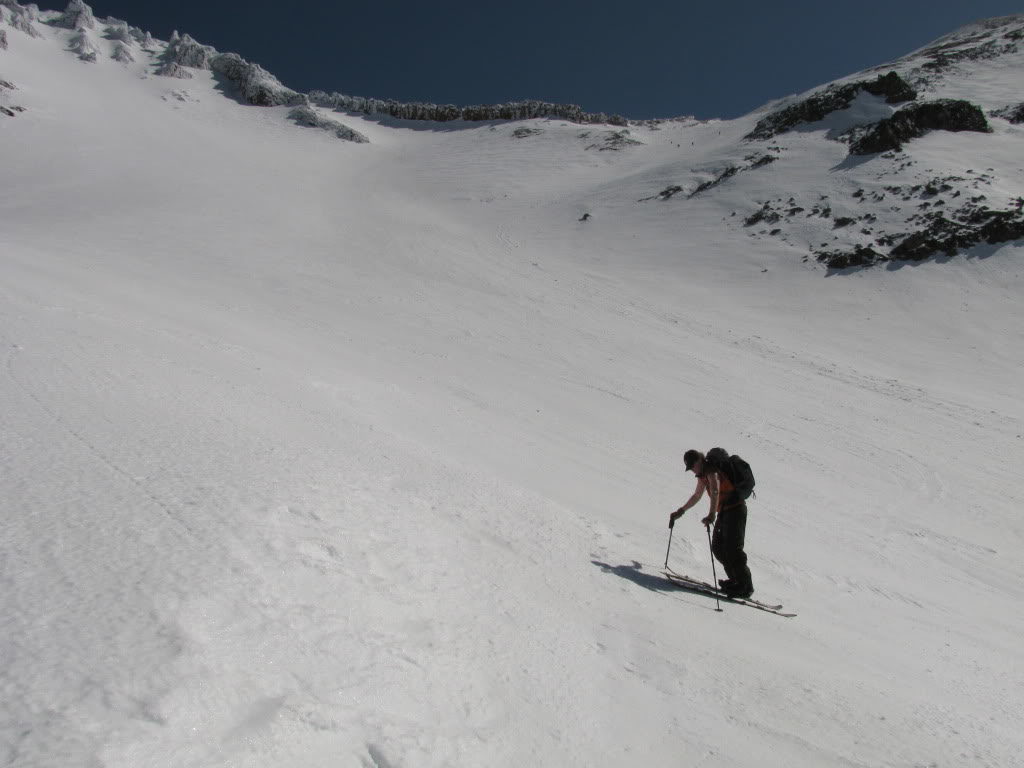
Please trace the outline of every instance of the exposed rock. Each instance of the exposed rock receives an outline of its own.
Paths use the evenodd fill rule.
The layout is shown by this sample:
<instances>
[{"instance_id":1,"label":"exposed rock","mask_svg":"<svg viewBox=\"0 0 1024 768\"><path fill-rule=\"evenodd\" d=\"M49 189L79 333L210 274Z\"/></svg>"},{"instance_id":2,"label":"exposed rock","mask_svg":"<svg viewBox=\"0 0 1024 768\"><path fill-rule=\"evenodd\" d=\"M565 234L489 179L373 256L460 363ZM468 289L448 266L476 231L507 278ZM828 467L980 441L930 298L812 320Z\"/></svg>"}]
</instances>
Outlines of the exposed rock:
<instances>
[{"instance_id":1,"label":"exposed rock","mask_svg":"<svg viewBox=\"0 0 1024 768\"><path fill-rule=\"evenodd\" d=\"M71 0L63 14L57 22L58 26L74 30L94 29L96 25L92 9L82 0Z\"/></svg>"},{"instance_id":2,"label":"exposed rock","mask_svg":"<svg viewBox=\"0 0 1024 768\"><path fill-rule=\"evenodd\" d=\"M800 124L819 122L833 112L848 108L861 90L873 95L885 97L887 103L894 104L914 100L918 94L894 70L885 75L881 75L873 81L861 81L840 85L829 86L825 91L813 95L807 99L766 116L755 127L745 138L749 140L767 139L790 130Z\"/></svg>"},{"instance_id":3,"label":"exposed rock","mask_svg":"<svg viewBox=\"0 0 1024 768\"><path fill-rule=\"evenodd\" d=\"M851 144L850 153L854 155L865 155L901 149L904 141L923 136L934 130L990 132L990 128L981 109L967 101L945 99L908 106L889 118L874 124L859 138Z\"/></svg>"},{"instance_id":4,"label":"exposed rock","mask_svg":"<svg viewBox=\"0 0 1024 768\"><path fill-rule=\"evenodd\" d=\"M750 227L762 222L772 224L778 222L782 217L774 210L769 201L764 203L759 210L744 220L744 226Z\"/></svg>"},{"instance_id":5,"label":"exposed rock","mask_svg":"<svg viewBox=\"0 0 1024 768\"><path fill-rule=\"evenodd\" d=\"M991 113L993 117L999 117L1007 120L1013 124L1019 124L1024 123L1024 102L1018 104L1008 106L1000 110L997 110Z\"/></svg>"},{"instance_id":6,"label":"exposed rock","mask_svg":"<svg viewBox=\"0 0 1024 768\"><path fill-rule=\"evenodd\" d=\"M689 200L704 192L715 187L733 177L738 173L765 167L779 159L773 155L761 155L756 153L746 157L747 166L729 166L717 171L713 177L701 183L686 196ZM668 200L676 194L683 191L683 187L674 185L665 189L657 195L640 199L638 202L644 202L656 199Z\"/></svg>"},{"instance_id":7,"label":"exposed rock","mask_svg":"<svg viewBox=\"0 0 1024 768\"><path fill-rule=\"evenodd\" d=\"M351 96L321 91L312 91L309 95L310 101L318 106L346 112L356 112L371 115L386 115L400 119L445 122L456 120L475 121L506 120L523 120L541 118L558 118L577 123L590 124L609 124L623 126L627 125L626 119L616 115L609 116L603 113L586 113L577 105L562 105L537 101L524 101L493 105L480 105L464 107L426 103L411 103Z\"/></svg>"},{"instance_id":8,"label":"exposed rock","mask_svg":"<svg viewBox=\"0 0 1024 768\"><path fill-rule=\"evenodd\" d=\"M1008 43L982 33L965 39L955 40L937 45L922 52L921 55L928 59L921 67L926 70L943 71L960 62L993 59L1003 54L1016 52L1015 37L1011 34L1006 37ZM1013 17L1004 17L1007 21ZM993 22L1001 21L993 18Z\"/></svg>"},{"instance_id":9,"label":"exposed rock","mask_svg":"<svg viewBox=\"0 0 1024 768\"><path fill-rule=\"evenodd\" d=\"M881 75L873 81L863 81L860 85L867 92L876 96L884 96L887 103L892 104L897 104L915 100L917 96L917 92L893 70L885 75Z\"/></svg>"},{"instance_id":10,"label":"exposed rock","mask_svg":"<svg viewBox=\"0 0 1024 768\"><path fill-rule=\"evenodd\" d=\"M679 193L683 191L683 187L676 185L671 185L657 195L657 197L663 200L667 200ZM655 199L653 198L644 198L644 200Z\"/></svg>"},{"instance_id":11,"label":"exposed rock","mask_svg":"<svg viewBox=\"0 0 1024 768\"><path fill-rule=\"evenodd\" d=\"M720 184L733 176L741 170L738 166L729 166L722 171L713 178L698 185L687 197L692 198L697 195Z\"/></svg>"},{"instance_id":12,"label":"exposed rock","mask_svg":"<svg viewBox=\"0 0 1024 768\"><path fill-rule=\"evenodd\" d=\"M337 121L321 116L311 107L307 105L296 107L289 113L289 117L301 126L313 127L332 132L340 139L357 143L368 143L369 139L364 135Z\"/></svg>"},{"instance_id":13,"label":"exposed rock","mask_svg":"<svg viewBox=\"0 0 1024 768\"><path fill-rule=\"evenodd\" d=\"M211 69L224 77L238 87L244 100L250 104L258 106L276 106L280 105L299 106L308 104L307 97L282 85L273 75L256 64L249 63L237 54L225 53L214 56L210 61Z\"/></svg>"},{"instance_id":14,"label":"exposed rock","mask_svg":"<svg viewBox=\"0 0 1024 768\"><path fill-rule=\"evenodd\" d=\"M913 216L908 221L921 226L917 231L882 235L875 238L875 245L889 249L883 253L867 246L857 245L850 250L827 250L814 253L817 259L833 269L843 269L883 262L906 261L919 261L941 254L952 255L982 243L994 244L1024 240L1024 198L1017 198L1006 210L993 210L979 204L985 196L976 196L956 210L933 211Z\"/></svg>"},{"instance_id":15,"label":"exposed rock","mask_svg":"<svg viewBox=\"0 0 1024 768\"><path fill-rule=\"evenodd\" d=\"M619 151L629 146L640 145L644 143L630 137L628 128L620 130L608 132L605 136L603 142L589 145L585 148L586 150L595 149L599 151Z\"/></svg>"},{"instance_id":16,"label":"exposed rock","mask_svg":"<svg viewBox=\"0 0 1024 768\"><path fill-rule=\"evenodd\" d=\"M9 107L0 105L0 112L7 116L12 117L16 116L17 113L25 111L23 107L13 105ZM0 95L6 90L17 90L16 86L12 83L6 80L0 79Z\"/></svg>"},{"instance_id":17,"label":"exposed rock","mask_svg":"<svg viewBox=\"0 0 1024 768\"><path fill-rule=\"evenodd\" d=\"M855 267L869 266L883 259L885 257L869 246L858 245L849 251L821 251L815 253L817 260L832 269L840 270Z\"/></svg>"},{"instance_id":18,"label":"exposed rock","mask_svg":"<svg viewBox=\"0 0 1024 768\"><path fill-rule=\"evenodd\" d=\"M1001 211L979 208L965 215L958 216L959 220L948 218L940 212L929 215L929 225L924 229L906 236L889 254L892 259L921 260L941 252L949 255L983 242L993 244L1024 239L1024 214L1020 209Z\"/></svg>"},{"instance_id":19,"label":"exposed rock","mask_svg":"<svg viewBox=\"0 0 1024 768\"><path fill-rule=\"evenodd\" d=\"M517 139L542 134L542 130L537 128L523 127L519 127L512 131L512 136Z\"/></svg>"},{"instance_id":20,"label":"exposed rock","mask_svg":"<svg viewBox=\"0 0 1024 768\"><path fill-rule=\"evenodd\" d=\"M8 43L6 34L6 30L0 30L0 49L4 50L8 49Z\"/></svg>"}]
</instances>

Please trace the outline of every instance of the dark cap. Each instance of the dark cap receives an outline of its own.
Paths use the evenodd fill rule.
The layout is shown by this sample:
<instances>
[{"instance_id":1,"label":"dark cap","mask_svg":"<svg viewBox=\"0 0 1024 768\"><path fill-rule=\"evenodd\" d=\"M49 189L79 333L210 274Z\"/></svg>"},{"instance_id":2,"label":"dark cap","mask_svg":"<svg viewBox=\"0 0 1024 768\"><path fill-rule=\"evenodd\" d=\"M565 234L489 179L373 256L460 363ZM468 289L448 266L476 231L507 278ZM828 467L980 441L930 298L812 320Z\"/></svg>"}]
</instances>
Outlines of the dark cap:
<instances>
[{"instance_id":1,"label":"dark cap","mask_svg":"<svg viewBox=\"0 0 1024 768\"><path fill-rule=\"evenodd\" d=\"M703 458L702 454L694 449L690 449L685 452L684 457L684 463L687 471L693 471L695 465L697 461Z\"/></svg>"}]
</instances>

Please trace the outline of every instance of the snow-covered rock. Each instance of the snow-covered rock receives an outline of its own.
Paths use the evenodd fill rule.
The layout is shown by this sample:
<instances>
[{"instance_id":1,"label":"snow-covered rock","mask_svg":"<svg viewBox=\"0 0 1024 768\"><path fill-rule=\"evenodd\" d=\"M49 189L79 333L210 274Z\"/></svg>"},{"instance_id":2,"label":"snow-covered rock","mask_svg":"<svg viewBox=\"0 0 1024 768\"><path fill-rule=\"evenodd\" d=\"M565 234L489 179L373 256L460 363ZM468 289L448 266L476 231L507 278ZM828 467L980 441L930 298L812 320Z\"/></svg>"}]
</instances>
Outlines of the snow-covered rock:
<instances>
[{"instance_id":1,"label":"snow-covered rock","mask_svg":"<svg viewBox=\"0 0 1024 768\"><path fill-rule=\"evenodd\" d=\"M60 26L74 30L95 29L96 23L93 13L92 8L82 0L70 0L70 1L58 23Z\"/></svg>"},{"instance_id":2,"label":"snow-covered rock","mask_svg":"<svg viewBox=\"0 0 1024 768\"><path fill-rule=\"evenodd\" d=\"M182 35L175 31L168 42L157 71L158 75L187 79L192 77L192 70L211 70L224 77L238 88L243 101L252 105L263 106L289 105L294 106L308 103L306 96L286 87L275 77L257 64L251 63L234 53L218 53L215 48L200 43L187 34Z\"/></svg>"},{"instance_id":3,"label":"snow-covered rock","mask_svg":"<svg viewBox=\"0 0 1024 768\"><path fill-rule=\"evenodd\" d=\"M182 79L190 79L194 76L189 69L178 64L176 62L170 61L162 64L157 70L156 74L161 76Z\"/></svg>"},{"instance_id":4,"label":"snow-covered rock","mask_svg":"<svg viewBox=\"0 0 1024 768\"><path fill-rule=\"evenodd\" d=\"M11 27L37 39L43 35L34 27L34 22L38 20L39 14L38 7L34 5L22 6L14 0L0 0L0 5L3 5L8 11L10 15L9 23Z\"/></svg>"},{"instance_id":5,"label":"snow-covered rock","mask_svg":"<svg viewBox=\"0 0 1024 768\"><path fill-rule=\"evenodd\" d=\"M746 136L750 140L764 140L791 130L800 125L818 122L835 112L848 109L861 92L885 98L887 104L897 104L914 100L918 95L894 70L873 80L830 85L822 91L776 111L761 119L753 131Z\"/></svg>"},{"instance_id":6,"label":"snow-covered rock","mask_svg":"<svg viewBox=\"0 0 1024 768\"><path fill-rule=\"evenodd\" d=\"M81 60L89 62L96 62L100 53L100 49L92 38L87 28L82 27L69 39L69 48L78 55Z\"/></svg>"},{"instance_id":7,"label":"snow-covered rock","mask_svg":"<svg viewBox=\"0 0 1024 768\"><path fill-rule=\"evenodd\" d=\"M105 31L105 35L108 39L128 43L133 43L136 39L130 26L125 21L108 19Z\"/></svg>"},{"instance_id":8,"label":"snow-covered rock","mask_svg":"<svg viewBox=\"0 0 1024 768\"><path fill-rule=\"evenodd\" d=\"M470 121L521 120L544 118L558 118L579 123L609 124L625 126L627 122L622 116L600 113L586 113L578 105L564 105L538 101L524 101L501 104L460 107L453 105L443 105L349 96L314 89L309 95L309 100L319 106L346 112L353 112L374 115L386 115L405 120L446 122L458 120Z\"/></svg>"},{"instance_id":9,"label":"snow-covered rock","mask_svg":"<svg viewBox=\"0 0 1024 768\"><path fill-rule=\"evenodd\" d=\"M307 104L308 100L306 96L286 87L275 77L257 64L250 63L234 52L215 55L210 62L211 69L224 77L237 86L244 102L259 106L276 106L280 105L297 106Z\"/></svg>"},{"instance_id":10,"label":"snow-covered rock","mask_svg":"<svg viewBox=\"0 0 1024 768\"><path fill-rule=\"evenodd\" d=\"M130 63L136 61L131 44L124 42L117 42L114 47L111 57L115 60L122 63Z\"/></svg>"},{"instance_id":11,"label":"snow-covered rock","mask_svg":"<svg viewBox=\"0 0 1024 768\"><path fill-rule=\"evenodd\" d=\"M289 113L289 117L301 126L313 127L332 132L341 139L358 143L368 143L369 139L364 135L338 121L322 116L312 107L306 105L296 107Z\"/></svg>"},{"instance_id":12,"label":"snow-covered rock","mask_svg":"<svg viewBox=\"0 0 1024 768\"><path fill-rule=\"evenodd\" d=\"M965 131L987 133L992 132L980 108L964 100L945 99L916 104L903 108L892 116L871 126L850 145L850 153L856 155L863 155L900 150L905 142L923 136L932 131L941 130L956 132Z\"/></svg>"},{"instance_id":13,"label":"snow-covered rock","mask_svg":"<svg viewBox=\"0 0 1024 768\"><path fill-rule=\"evenodd\" d=\"M163 58L163 65L161 69L173 70L175 66L197 69L209 70L212 57L218 52L210 46L203 45L187 34L179 35L176 31L169 42ZM166 74L163 70L157 74Z\"/></svg>"},{"instance_id":14,"label":"snow-covered rock","mask_svg":"<svg viewBox=\"0 0 1024 768\"><path fill-rule=\"evenodd\" d=\"M19 113L25 111L23 107L17 105L9 104L7 95L8 91L17 90L17 87L11 82L0 78L0 113L8 117L14 117ZM0 29L0 41L3 41L3 31Z\"/></svg>"},{"instance_id":15,"label":"snow-covered rock","mask_svg":"<svg viewBox=\"0 0 1024 768\"><path fill-rule=\"evenodd\" d=\"M1024 123L1024 102L1011 105L998 110L993 110L992 115L995 117L999 117L1007 120L1012 124L1018 125Z\"/></svg>"}]
</instances>

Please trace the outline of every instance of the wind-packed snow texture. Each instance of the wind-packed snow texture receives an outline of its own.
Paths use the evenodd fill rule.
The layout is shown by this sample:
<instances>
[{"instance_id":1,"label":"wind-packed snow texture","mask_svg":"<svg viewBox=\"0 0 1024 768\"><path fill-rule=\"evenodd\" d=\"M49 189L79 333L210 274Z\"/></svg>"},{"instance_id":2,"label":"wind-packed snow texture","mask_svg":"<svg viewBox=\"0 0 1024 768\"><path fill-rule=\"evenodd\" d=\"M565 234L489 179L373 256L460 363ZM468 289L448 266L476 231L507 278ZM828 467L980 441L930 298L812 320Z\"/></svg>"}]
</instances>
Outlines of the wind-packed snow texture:
<instances>
[{"instance_id":1,"label":"wind-packed snow texture","mask_svg":"<svg viewBox=\"0 0 1024 768\"><path fill-rule=\"evenodd\" d=\"M1021 766L1024 453L1022 244L1019 240L857 271L826 271L811 251L871 244L943 201L1011 210L1022 185L1022 126L989 113L1020 103L1020 53L956 59L926 83L911 74L931 53L849 78L867 82L895 67L925 99L964 98L986 110L992 133L934 131L908 141L898 155L850 158L844 132L901 108L862 92L845 110L758 142L744 139L764 117L807 93L733 121L678 120L603 127L556 120L444 124L341 115L366 144L296 125L289 106L252 107L220 73L179 63L192 78L159 77L168 46L115 20L30 10L4 0L0 60L0 265L0 765L33 768L173 766L731 766ZM744 455L758 476L746 537L757 595L799 614L789 620L679 590L661 578L669 516L693 491L681 454L716 445ZM675 570L711 579L703 504L676 524L670 558ZM962 35L1009 35L1011 28L978 26ZM769 204L781 220L743 224Z\"/></svg>"}]
</instances>

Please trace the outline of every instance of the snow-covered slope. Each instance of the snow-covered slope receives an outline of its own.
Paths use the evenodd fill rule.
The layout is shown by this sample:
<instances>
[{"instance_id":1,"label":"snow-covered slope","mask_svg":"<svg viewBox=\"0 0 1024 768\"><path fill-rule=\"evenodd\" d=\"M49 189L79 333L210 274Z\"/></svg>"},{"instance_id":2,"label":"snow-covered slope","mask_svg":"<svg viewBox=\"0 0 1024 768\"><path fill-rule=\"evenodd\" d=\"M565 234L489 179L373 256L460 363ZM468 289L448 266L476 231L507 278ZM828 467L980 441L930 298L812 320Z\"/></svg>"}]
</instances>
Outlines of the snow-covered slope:
<instances>
[{"instance_id":1,"label":"snow-covered slope","mask_svg":"<svg viewBox=\"0 0 1024 768\"><path fill-rule=\"evenodd\" d=\"M60 15L2 0L0 114L0 434L3 438L0 552L0 764L17 766L874 765L1012 765L1020 763L1019 602L1024 598L1021 373L1024 326L1020 242L978 245L957 255L835 275L812 257L893 235L921 202L884 189L958 176L940 196L986 195L993 210L1021 194L1020 127L990 112L1007 106L1021 69L1016 51L959 60L926 84L914 76L929 52L848 79L860 83L894 70L925 100L963 97L982 107L993 133L929 132L893 153L856 157L841 130L903 108L859 90L848 110L767 138L747 138L767 116L815 95L803 94L736 121L582 124L559 119L438 123L330 112L260 71L179 36L174 46L74 5ZM745 456L759 477L746 537L758 595L800 614L787 620L673 589L661 576L669 515L693 490L681 453L718 444ZM696 509L676 525L670 556L674 568L710 579L707 540ZM744 226L767 203L806 211ZM875 215L856 237L835 218ZM284 94L275 106L253 107L244 94ZM191 77L157 76L170 60ZM1010 27L982 24L977 34L1010 34ZM339 141L340 125L368 141Z\"/></svg>"}]
</instances>

